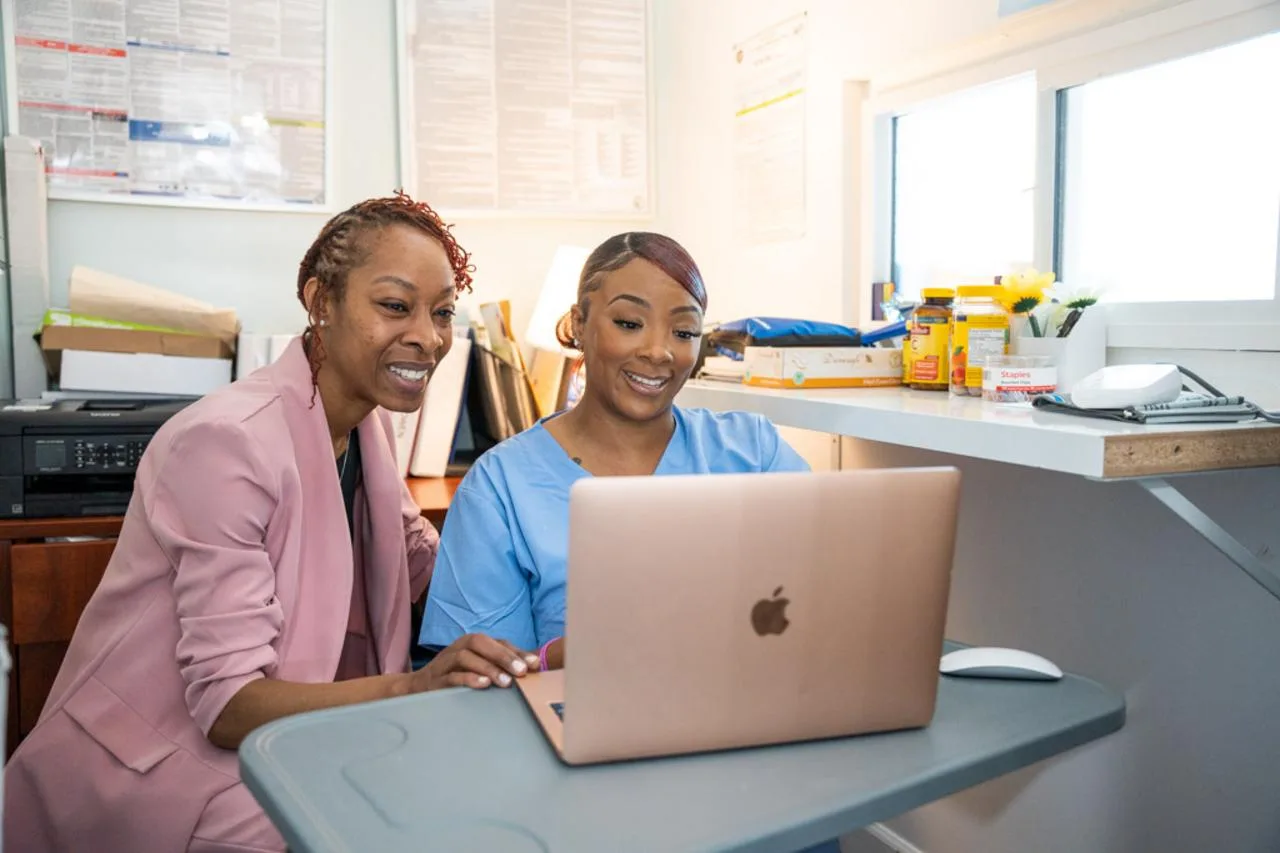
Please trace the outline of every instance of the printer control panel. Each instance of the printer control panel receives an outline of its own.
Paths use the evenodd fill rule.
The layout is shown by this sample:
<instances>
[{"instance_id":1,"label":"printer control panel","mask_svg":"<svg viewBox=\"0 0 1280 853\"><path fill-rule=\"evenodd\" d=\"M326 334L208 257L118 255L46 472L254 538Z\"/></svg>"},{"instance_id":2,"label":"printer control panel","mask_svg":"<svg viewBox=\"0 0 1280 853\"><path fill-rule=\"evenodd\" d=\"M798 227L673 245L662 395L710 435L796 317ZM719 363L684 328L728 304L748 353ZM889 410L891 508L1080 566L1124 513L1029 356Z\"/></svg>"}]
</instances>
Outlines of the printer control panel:
<instances>
[{"instance_id":1,"label":"printer control panel","mask_svg":"<svg viewBox=\"0 0 1280 853\"><path fill-rule=\"evenodd\" d=\"M25 440L24 468L27 475L86 474L110 473L112 474L134 473L151 436L140 434L100 434L93 436L27 436Z\"/></svg>"},{"instance_id":2,"label":"printer control panel","mask_svg":"<svg viewBox=\"0 0 1280 853\"><path fill-rule=\"evenodd\" d=\"M85 440L77 439L71 447L70 466L77 471L91 472L102 471L131 471L136 469L146 445L146 439L125 438L121 439L113 439Z\"/></svg>"}]
</instances>

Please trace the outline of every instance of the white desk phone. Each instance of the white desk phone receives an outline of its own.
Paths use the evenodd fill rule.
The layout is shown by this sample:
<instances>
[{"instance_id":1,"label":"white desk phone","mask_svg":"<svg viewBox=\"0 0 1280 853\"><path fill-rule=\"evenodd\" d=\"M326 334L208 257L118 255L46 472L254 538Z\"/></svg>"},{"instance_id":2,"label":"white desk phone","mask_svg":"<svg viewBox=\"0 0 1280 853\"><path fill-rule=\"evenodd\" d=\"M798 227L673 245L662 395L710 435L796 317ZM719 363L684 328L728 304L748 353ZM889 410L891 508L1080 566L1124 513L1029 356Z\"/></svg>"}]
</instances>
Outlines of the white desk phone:
<instances>
[{"instance_id":1,"label":"white desk phone","mask_svg":"<svg viewBox=\"0 0 1280 853\"><path fill-rule=\"evenodd\" d=\"M1108 365L1079 381L1068 394L1046 394L1036 398L1032 405L1048 411L1140 423L1240 422L1259 419L1280 423L1280 414L1267 412L1243 397L1225 395L1190 370L1171 364ZM1189 390L1184 385L1185 378L1194 381L1205 393Z\"/></svg>"}]
</instances>

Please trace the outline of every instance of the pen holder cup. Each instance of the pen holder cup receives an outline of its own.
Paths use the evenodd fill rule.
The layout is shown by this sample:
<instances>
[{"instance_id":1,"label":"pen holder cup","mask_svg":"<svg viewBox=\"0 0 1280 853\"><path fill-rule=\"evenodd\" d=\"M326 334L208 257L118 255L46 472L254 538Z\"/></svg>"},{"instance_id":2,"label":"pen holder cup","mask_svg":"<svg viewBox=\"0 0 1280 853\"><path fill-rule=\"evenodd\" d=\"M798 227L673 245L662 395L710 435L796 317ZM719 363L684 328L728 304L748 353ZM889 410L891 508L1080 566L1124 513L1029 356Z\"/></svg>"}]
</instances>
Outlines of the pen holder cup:
<instances>
[{"instance_id":1,"label":"pen holder cup","mask_svg":"<svg viewBox=\"0 0 1280 853\"><path fill-rule=\"evenodd\" d=\"M1057 369L1057 391L1069 393L1076 382L1106 366L1106 313L1096 305L1081 312L1080 318L1066 338L1015 335L1011 340L1010 353L1023 356L1049 356Z\"/></svg>"}]
</instances>

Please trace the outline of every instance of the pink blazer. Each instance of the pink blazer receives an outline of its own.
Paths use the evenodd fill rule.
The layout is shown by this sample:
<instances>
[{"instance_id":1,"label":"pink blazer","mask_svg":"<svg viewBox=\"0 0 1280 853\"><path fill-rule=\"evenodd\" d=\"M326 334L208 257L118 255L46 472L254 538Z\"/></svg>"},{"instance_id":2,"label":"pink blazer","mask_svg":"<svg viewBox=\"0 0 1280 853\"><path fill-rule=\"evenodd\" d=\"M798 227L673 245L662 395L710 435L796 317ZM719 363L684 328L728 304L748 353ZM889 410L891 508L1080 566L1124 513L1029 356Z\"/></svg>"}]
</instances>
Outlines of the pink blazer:
<instances>
[{"instance_id":1,"label":"pink blazer","mask_svg":"<svg viewBox=\"0 0 1280 853\"><path fill-rule=\"evenodd\" d=\"M236 752L213 746L205 736L230 698L245 684L262 676L301 682L332 682L339 665L351 608L353 572L365 570L371 673L408 671L410 601L427 587L438 546L438 533L422 518L398 472L389 417L378 410L358 426L363 468L363 497L356 500L356 536L352 544L330 437L299 340L277 362L196 402L171 419L153 438L138 468L134 492L111 563L80 621L36 729L23 741L5 771L4 848L9 851L182 852L210 799L240 784Z\"/></svg>"}]
</instances>

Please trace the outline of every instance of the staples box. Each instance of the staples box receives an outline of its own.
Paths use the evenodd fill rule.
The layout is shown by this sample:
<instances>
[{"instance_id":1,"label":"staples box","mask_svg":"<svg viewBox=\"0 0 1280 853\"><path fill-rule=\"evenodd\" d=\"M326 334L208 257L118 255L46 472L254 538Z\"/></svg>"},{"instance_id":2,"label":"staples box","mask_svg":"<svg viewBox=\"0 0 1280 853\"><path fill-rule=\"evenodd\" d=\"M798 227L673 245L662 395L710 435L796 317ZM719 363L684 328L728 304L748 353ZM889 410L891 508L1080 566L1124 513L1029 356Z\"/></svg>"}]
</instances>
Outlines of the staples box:
<instances>
[{"instance_id":1,"label":"staples box","mask_svg":"<svg viewBox=\"0 0 1280 853\"><path fill-rule=\"evenodd\" d=\"M746 367L743 382L750 386L781 388L848 388L902 385L902 350L895 348L871 347L748 347L743 351Z\"/></svg>"}]
</instances>

